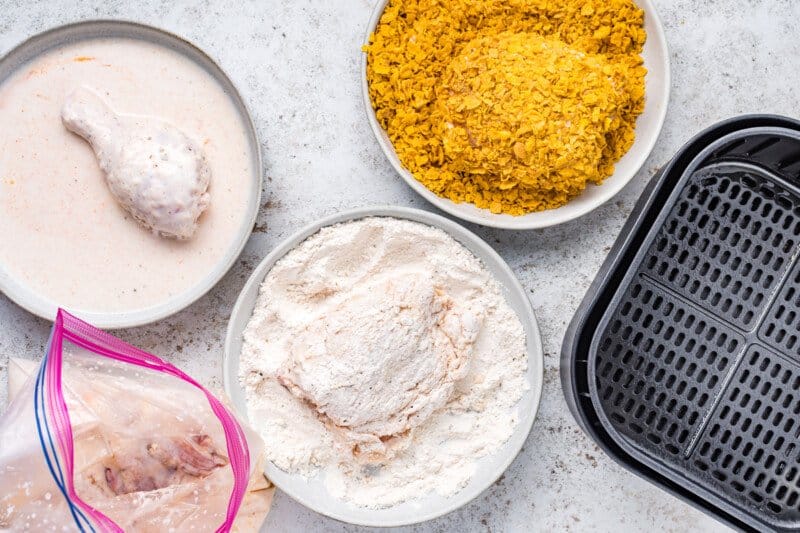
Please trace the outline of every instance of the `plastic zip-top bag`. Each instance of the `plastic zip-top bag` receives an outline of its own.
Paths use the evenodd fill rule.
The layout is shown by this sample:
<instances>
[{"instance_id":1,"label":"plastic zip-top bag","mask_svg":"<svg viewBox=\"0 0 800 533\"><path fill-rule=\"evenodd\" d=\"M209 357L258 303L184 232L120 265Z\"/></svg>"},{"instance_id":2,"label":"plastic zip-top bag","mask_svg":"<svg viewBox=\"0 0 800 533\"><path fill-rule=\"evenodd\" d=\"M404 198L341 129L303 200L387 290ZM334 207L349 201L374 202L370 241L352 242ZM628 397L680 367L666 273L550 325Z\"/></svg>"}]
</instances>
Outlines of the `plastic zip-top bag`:
<instances>
[{"instance_id":1,"label":"plastic zip-top bag","mask_svg":"<svg viewBox=\"0 0 800 533\"><path fill-rule=\"evenodd\" d=\"M197 382L173 366L59 310L43 362L18 391L0 421L0 531L199 532L244 529L237 516L249 491L268 487L257 463L264 445L252 431L240 425L228 408ZM272 493L249 505L248 513L265 517Z\"/></svg>"}]
</instances>

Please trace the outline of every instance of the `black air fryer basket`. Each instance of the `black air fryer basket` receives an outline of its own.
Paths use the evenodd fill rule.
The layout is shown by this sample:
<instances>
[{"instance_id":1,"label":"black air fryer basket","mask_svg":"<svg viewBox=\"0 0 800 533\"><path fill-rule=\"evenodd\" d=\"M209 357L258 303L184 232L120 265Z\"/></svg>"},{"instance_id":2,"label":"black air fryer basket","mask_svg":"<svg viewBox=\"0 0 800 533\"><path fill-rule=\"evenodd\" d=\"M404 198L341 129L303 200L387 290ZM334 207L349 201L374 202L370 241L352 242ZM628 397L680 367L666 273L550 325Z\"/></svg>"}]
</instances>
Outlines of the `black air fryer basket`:
<instances>
[{"instance_id":1,"label":"black air fryer basket","mask_svg":"<svg viewBox=\"0 0 800 533\"><path fill-rule=\"evenodd\" d=\"M775 116L745 116L721 123L696 136L652 179L589 290L567 332L562 353L562 383L570 408L584 430L623 466L732 525L743 529L800 531L800 259L800 122Z\"/></svg>"}]
</instances>

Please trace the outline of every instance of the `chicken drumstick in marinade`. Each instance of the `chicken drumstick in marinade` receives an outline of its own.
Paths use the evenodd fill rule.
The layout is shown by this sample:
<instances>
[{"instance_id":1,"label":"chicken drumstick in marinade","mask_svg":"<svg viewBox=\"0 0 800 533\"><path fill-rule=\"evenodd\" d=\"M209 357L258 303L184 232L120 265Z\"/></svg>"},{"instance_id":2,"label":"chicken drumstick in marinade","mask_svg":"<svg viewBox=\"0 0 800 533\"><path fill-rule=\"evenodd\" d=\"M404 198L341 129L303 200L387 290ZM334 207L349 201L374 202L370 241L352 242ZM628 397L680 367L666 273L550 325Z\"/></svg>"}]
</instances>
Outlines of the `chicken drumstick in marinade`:
<instances>
[{"instance_id":1,"label":"chicken drumstick in marinade","mask_svg":"<svg viewBox=\"0 0 800 533\"><path fill-rule=\"evenodd\" d=\"M107 184L116 199L140 224L160 235L183 240L191 237L197 228L198 219L209 203L210 197L207 191L210 179L210 170L201 147L176 127L160 119L144 116L117 114L96 92L81 86L68 96L62 108L62 120L66 128L82 137L90 144L105 175Z\"/></svg>"}]
</instances>

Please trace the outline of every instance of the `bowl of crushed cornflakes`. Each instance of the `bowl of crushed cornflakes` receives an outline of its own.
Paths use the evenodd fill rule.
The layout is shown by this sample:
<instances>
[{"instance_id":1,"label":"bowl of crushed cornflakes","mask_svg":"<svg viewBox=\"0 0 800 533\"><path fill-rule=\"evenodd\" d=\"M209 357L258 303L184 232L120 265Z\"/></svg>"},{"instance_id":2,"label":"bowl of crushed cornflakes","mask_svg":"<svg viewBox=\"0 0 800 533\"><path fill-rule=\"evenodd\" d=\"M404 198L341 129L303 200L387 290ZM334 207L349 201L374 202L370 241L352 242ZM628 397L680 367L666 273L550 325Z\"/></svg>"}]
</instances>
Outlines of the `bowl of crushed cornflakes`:
<instances>
[{"instance_id":1,"label":"bowl of crushed cornflakes","mask_svg":"<svg viewBox=\"0 0 800 533\"><path fill-rule=\"evenodd\" d=\"M638 172L652 150L663 124L669 100L670 77L669 56L661 22L650 0L566 0L559 2L488 0L454 0L445 6L438 0L383 0L377 4L369 24L362 55L362 88L369 122L387 158L408 184L431 203L454 216L481 225L510 229L535 229L559 224L589 213L619 192Z\"/></svg>"}]
</instances>

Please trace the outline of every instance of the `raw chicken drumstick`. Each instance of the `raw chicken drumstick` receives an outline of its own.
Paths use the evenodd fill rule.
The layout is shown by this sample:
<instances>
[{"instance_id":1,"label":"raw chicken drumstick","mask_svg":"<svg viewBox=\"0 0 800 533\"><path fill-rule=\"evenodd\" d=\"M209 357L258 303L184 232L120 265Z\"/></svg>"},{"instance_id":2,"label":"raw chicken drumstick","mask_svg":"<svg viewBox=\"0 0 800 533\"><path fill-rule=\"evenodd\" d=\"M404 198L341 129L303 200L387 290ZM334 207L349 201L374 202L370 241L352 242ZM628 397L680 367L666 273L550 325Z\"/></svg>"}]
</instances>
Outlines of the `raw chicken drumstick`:
<instances>
[{"instance_id":1,"label":"raw chicken drumstick","mask_svg":"<svg viewBox=\"0 0 800 533\"><path fill-rule=\"evenodd\" d=\"M198 218L208 205L210 197L207 191L210 179L210 171L202 149L186 135L171 124L154 117L118 114L97 94L88 88L80 87L67 97L62 108L62 120L66 128L84 138L91 145L111 191L118 202L142 225L162 236L183 239L189 239L196 230Z\"/></svg>"},{"instance_id":2,"label":"raw chicken drumstick","mask_svg":"<svg viewBox=\"0 0 800 533\"><path fill-rule=\"evenodd\" d=\"M187 476L197 478L207 477L214 469L228 464L228 460L215 448L211 438L207 435L194 435L189 438L169 438L157 440L147 443L143 450L116 454L113 464L107 464L104 470L105 479L110 490L116 495L156 490L179 483Z\"/></svg>"}]
</instances>

